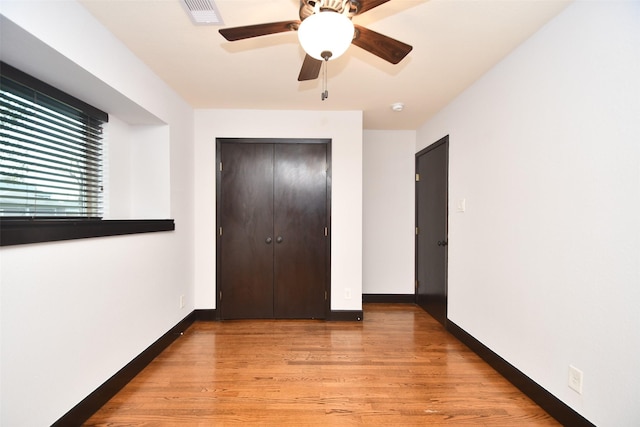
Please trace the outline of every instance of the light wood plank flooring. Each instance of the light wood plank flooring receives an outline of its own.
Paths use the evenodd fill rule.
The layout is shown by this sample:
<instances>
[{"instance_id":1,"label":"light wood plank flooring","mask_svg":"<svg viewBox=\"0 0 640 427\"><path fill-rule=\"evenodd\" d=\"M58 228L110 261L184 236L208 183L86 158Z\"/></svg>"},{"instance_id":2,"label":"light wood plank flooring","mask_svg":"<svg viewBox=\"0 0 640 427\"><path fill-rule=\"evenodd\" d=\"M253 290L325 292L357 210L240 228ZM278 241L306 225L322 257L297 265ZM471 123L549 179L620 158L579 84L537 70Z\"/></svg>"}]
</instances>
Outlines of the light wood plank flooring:
<instances>
[{"instance_id":1,"label":"light wood plank flooring","mask_svg":"<svg viewBox=\"0 0 640 427\"><path fill-rule=\"evenodd\" d=\"M439 426L554 426L559 424L456 339L420 308L407 304L364 304L364 322L334 322L299 320L196 322L84 425L91 426L197 426L252 425L269 426Z\"/></svg>"}]
</instances>

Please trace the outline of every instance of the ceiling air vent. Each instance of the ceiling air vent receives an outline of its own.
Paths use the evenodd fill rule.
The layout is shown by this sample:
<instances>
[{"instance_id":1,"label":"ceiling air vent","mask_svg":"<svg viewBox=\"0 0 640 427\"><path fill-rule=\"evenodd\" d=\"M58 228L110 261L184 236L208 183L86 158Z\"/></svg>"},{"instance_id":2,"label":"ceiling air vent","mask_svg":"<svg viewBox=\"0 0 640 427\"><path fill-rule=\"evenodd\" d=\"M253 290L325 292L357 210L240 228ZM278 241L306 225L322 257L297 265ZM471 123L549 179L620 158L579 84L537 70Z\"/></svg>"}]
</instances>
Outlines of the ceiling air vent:
<instances>
[{"instance_id":1,"label":"ceiling air vent","mask_svg":"<svg viewBox=\"0 0 640 427\"><path fill-rule=\"evenodd\" d=\"M183 6L195 24L202 25L222 25L223 23L222 19L216 6L212 0L180 0Z\"/></svg>"}]
</instances>

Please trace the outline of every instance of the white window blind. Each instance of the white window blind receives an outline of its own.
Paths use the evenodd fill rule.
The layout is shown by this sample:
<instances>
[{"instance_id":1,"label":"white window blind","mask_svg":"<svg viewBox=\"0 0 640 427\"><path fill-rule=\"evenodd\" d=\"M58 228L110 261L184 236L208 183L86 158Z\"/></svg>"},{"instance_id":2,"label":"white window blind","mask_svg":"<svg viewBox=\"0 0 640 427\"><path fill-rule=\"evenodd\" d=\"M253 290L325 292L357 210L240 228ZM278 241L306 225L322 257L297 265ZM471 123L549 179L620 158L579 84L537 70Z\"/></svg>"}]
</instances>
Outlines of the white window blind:
<instances>
[{"instance_id":1,"label":"white window blind","mask_svg":"<svg viewBox=\"0 0 640 427\"><path fill-rule=\"evenodd\" d=\"M3 63L0 67L1 80L0 85L0 217L102 218L102 125L109 119L105 113Z\"/></svg>"}]
</instances>

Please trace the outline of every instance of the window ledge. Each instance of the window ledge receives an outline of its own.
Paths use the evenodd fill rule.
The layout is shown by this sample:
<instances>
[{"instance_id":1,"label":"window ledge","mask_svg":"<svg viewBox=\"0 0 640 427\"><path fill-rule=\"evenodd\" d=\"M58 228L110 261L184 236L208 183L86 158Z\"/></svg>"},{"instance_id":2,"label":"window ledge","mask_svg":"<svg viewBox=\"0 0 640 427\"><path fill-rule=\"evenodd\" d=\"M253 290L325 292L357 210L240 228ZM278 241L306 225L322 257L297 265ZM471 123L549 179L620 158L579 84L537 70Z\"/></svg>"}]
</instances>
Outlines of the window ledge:
<instances>
[{"instance_id":1,"label":"window ledge","mask_svg":"<svg viewBox=\"0 0 640 427\"><path fill-rule=\"evenodd\" d=\"M18 220L10 219L4 220L0 218L0 246L7 246L36 243L109 236L165 231L175 231L175 224L173 219L136 220L102 220L36 219Z\"/></svg>"}]
</instances>

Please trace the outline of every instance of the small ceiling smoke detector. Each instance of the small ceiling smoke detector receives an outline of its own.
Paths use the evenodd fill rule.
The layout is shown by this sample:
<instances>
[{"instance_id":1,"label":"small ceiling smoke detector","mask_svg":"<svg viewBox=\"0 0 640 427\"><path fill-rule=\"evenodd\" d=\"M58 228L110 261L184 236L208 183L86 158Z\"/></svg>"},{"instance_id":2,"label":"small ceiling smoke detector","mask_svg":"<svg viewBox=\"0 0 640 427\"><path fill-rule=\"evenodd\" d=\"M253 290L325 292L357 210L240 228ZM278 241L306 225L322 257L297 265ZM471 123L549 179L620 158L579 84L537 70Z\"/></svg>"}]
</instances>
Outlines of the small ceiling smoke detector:
<instances>
[{"instance_id":1,"label":"small ceiling smoke detector","mask_svg":"<svg viewBox=\"0 0 640 427\"><path fill-rule=\"evenodd\" d=\"M195 24L200 25L222 25L223 22L219 12L213 0L182 0L181 3Z\"/></svg>"},{"instance_id":2,"label":"small ceiling smoke detector","mask_svg":"<svg viewBox=\"0 0 640 427\"><path fill-rule=\"evenodd\" d=\"M395 112L401 112L404 108L404 104L400 102L395 103L391 104L391 109Z\"/></svg>"}]
</instances>

